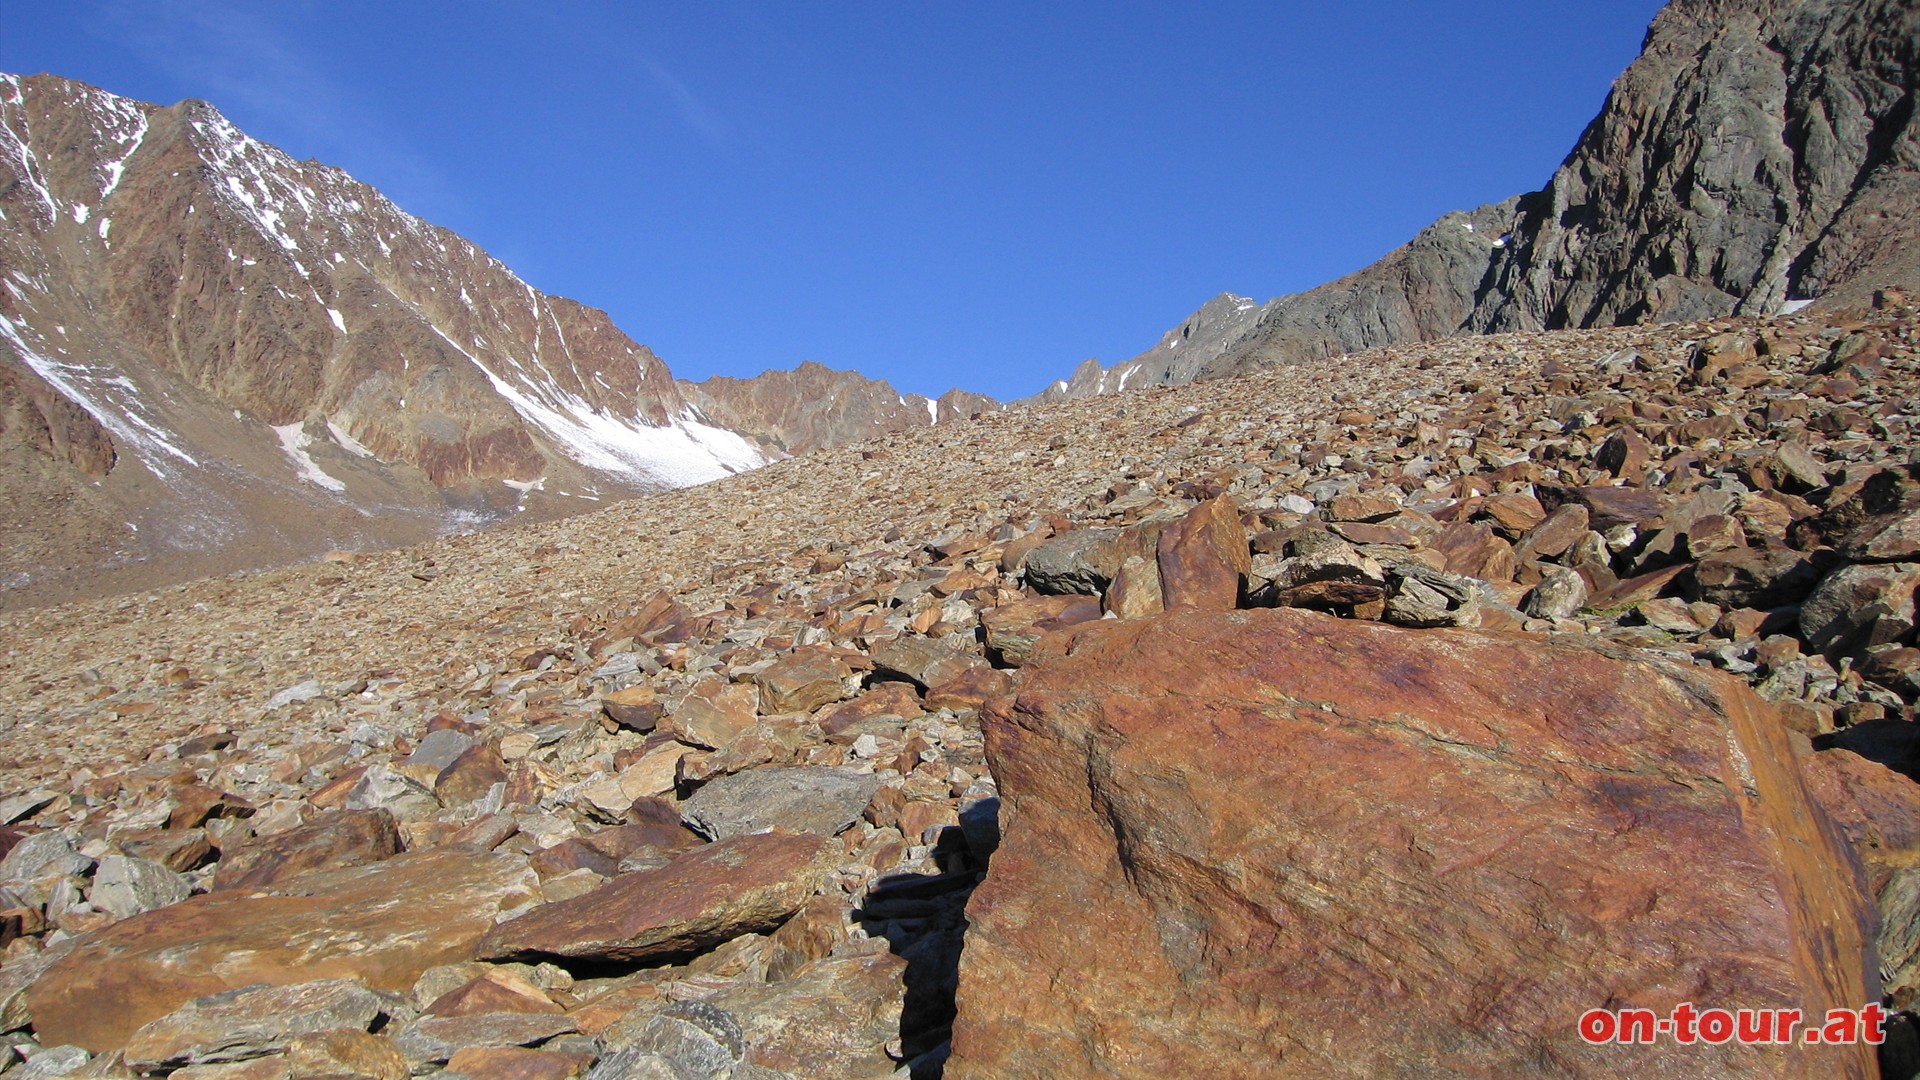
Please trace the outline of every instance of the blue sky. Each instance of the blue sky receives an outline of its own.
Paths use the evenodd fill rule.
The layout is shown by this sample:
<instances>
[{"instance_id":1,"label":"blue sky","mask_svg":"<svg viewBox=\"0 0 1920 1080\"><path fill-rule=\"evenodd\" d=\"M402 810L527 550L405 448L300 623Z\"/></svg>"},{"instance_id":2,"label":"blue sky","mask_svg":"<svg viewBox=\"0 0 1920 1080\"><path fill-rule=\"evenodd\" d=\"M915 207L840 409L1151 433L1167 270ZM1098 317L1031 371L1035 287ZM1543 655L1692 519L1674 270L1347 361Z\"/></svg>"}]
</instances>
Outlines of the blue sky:
<instances>
[{"instance_id":1,"label":"blue sky","mask_svg":"<svg viewBox=\"0 0 1920 1080\"><path fill-rule=\"evenodd\" d=\"M1034 392L1090 355L1109 363L1139 353L1215 293L1231 290L1262 300L1307 288L1370 263L1439 215L1542 186L1636 53L1657 0L1355 0L1349 3L739 3L285 0L2 0L0 70L65 74L146 101L207 98L253 136L350 171L417 215L465 234L541 289L600 307L683 376L747 375L812 359L932 396L955 384L1006 399Z\"/></svg>"}]
</instances>

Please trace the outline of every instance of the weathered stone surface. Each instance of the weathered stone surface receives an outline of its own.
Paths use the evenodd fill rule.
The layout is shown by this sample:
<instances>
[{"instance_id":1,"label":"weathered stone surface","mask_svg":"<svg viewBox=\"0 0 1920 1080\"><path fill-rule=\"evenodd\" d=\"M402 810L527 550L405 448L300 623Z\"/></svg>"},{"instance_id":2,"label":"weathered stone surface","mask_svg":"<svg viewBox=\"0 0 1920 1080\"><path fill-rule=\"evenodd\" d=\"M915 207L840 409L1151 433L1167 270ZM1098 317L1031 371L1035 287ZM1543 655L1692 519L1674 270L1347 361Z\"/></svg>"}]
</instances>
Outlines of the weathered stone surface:
<instances>
[{"instance_id":1,"label":"weathered stone surface","mask_svg":"<svg viewBox=\"0 0 1920 1080\"><path fill-rule=\"evenodd\" d=\"M455 1052L447 1061L447 1072L479 1080L565 1080L584 1073L593 1062L589 1055L511 1047L468 1047Z\"/></svg>"},{"instance_id":2,"label":"weathered stone surface","mask_svg":"<svg viewBox=\"0 0 1920 1080\"><path fill-rule=\"evenodd\" d=\"M1231 610L1238 604L1251 563L1247 535L1240 522L1238 505L1230 498L1222 496L1200 504L1181 519L1166 526L1159 534L1156 559L1166 609L1195 608L1206 610Z\"/></svg>"},{"instance_id":3,"label":"weathered stone surface","mask_svg":"<svg viewBox=\"0 0 1920 1080\"><path fill-rule=\"evenodd\" d=\"M534 1045L577 1029L570 1017L548 1013L533 1014L497 1012L455 1016L423 1016L400 1027L391 1037L394 1047L411 1062L444 1062L464 1047L522 1047Z\"/></svg>"},{"instance_id":4,"label":"weathered stone surface","mask_svg":"<svg viewBox=\"0 0 1920 1080\"><path fill-rule=\"evenodd\" d=\"M1660 519L1666 506L1658 494L1643 488L1602 486L1571 487L1549 486L1542 488L1540 497L1543 504L1552 509L1571 504L1583 506L1589 512L1588 528L1602 532L1620 525L1645 526Z\"/></svg>"},{"instance_id":5,"label":"weathered stone surface","mask_svg":"<svg viewBox=\"0 0 1920 1080\"><path fill-rule=\"evenodd\" d=\"M1733 679L1574 646L1471 631L1412 633L1293 610L1178 616L1076 629L1062 657L1032 674L1012 707L988 710L988 753L1003 792L1006 837L971 905L950 1076L1529 1074L1547 1059L1561 1075L1871 1076L1868 1047L1813 1048L1585 1046L1574 1023L1595 1001L1665 1010L1678 1003L1818 1009L1872 999L1879 987L1864 966L1869 920L1835 828L1808 799L1778 717Z\"/></svg>"},{"instance_id":6,"label":"weathered stone surface","mask_svg":"<svg viewBox=\"0 0 1920 1080\"><path fill-rule=\"evenodd\" d=\"M1486 581L1511 581L1515 575L1517 564L1512 546L1486 525L1460 523L1449 527L1433 540L1432 547L1444 557L1449 572Z\"/></svg>"},{"instance_id":7,"label":"weathered stone surface","mask_svg":"<svg viewBox=\"0 0 1920 1080\"><path fill-rule=\"evenodd\" d=\"M827 958L814 962L782 982L743 985L709 1000L738 1019L744 1038L747 1061L794 1076L875 1077L891 1075L896 1063L887 1054L887 1045L900 1037L900 1014L905 1000L905 959L883 952L870 955Z\"/></svg>"},{"instance_id":8,"label":"weathered stone surface","mask_svg":"<svg viewBox=\"0 0 1920 1080\"><path fill-rule=\"evenodd\" d=\"M1028 553L1024 565L1025 580L1029 586L1043 593L1098 595L1108 586L1124 561L1125 555L1119 542L1120 529L1089 528L1070 531L1039 544Z\"/></svg>"},{"instance_id":9,"label":"weathered stone surface","mask_svg":"<svg viewBox=\"0 0 1920 1080\"><path fill-rule=\"evenodd\" d=\"M327 979L314 982L230 990L193 999L168 1014L142 1025L125 1044L124 1059L129 1067L142 1070L245 1058L285 1048L297 1035L347 1028L365 1031L385 1010L382 999L351 979Z\"/></svg>"},{"instance_id":10,"label":"weathered stone surface","mask_svg":"<svg viewBox=\"0 0 1920 1080\"><path fill-rule=\"evenodd\" d=\"M407 1061L388 1039L348 1028L297 1035L288 1045L284 1060L292 1076L303 1078L316 1077L349 1078L353 1080L403 1080L410 1075Z\"/></svg>"},{"instance_id":11,"label":"weathered stone surface","mask_svg":"<svg viewBox=\"0 0 1920 1080\"><path fill-rule=\"evenodd\" d=\"M1163 611L1165 607L1163 587L1157 560L1139 556L1131 556L1123 562L1102 599L1105 611L1121 619L1141 618Z\"/></svg>"},{"instance_id":12,"label":"weathered stone surface","mask_svg":"<svg viewBox=\"0 0 1920 1080\"><path fill-rule=\"evenodd\" d=\"M24 882L57 875L84 874L94 866L94 860L78 852L68 838L58 833L40 833L21 839L0 862L0 881Z\"/></svg>"},{"instance_id":13,"label":"weathered stone surface","mask_svg":"<svg viewBox=\"0 0 1920 1080\"><path fill-rule=\"evenodd\" d=\"M425 1016L459 1016L499 1012L522 1013L559 1013L564 1011L536 987L507 970L495 969L476 976L466 983L435 998L422 1011Z\"/></svg>"},{"instance_id":14,"label":"weathered stone surface","mask_svg":"<svg viewBox=\"0 0 1920 1080\"><path fill-rule=\"evenodd\" d=\"M874 649L872 656L876 672L906 678L924 690L950 682L960 677L980 662L977 657L937 641L922 637L902 637Z\"/></svg>"},{"instance_id":15,"label":"weathered stone surface","mask_svg":"<svg viewBox=\"0 0 1920 1080\"><path fill-rule=\"evenodd\" d=\"M347 810L386 810L400 821L407 822L425 819L441 809L441 805L428 785L396 768L377 763L369 767L348 793L344 805Z\"/></svg>"},{"instance_id":16,"label":"weathered stone surface","mask_svg":"<svg viewBox=\"0 0 1920 1080\"><path fill-rule=\"evenodd\" d=\"M1915 591L1920 585L1920 564L1862 564L1843 567L1826 576L1803 603L1799 620L1803 637L1812 649L1822 651L1841 648L1857 642L1870 645L1897 641L1914 630L1916 613Z\"/></svg>"},{"instance_id":17,"label":"weathered stone surface","mask_svg":"<svg viewBox=\"0 0 1920 1080\"><path fill-rule=\"evenodd\" d=\"M753 686L720 679L706 679L697 684L661 726L682 742L713 749L724 746L752 726L756 719L760 696Z\"/></svg>"},{"instance_id":18,"label":"weathered stone surface","mask_svg":"<svg viewBox=\"0 0 1920 1080\"><path fill-rule=\"evenodd\" d=\"M400 848L395 816L383 809L331 812L309 823L270 837L258 838L223 853L215 874L215 889L264 888L305 873L370 864L393 857Z\"/></svg>"},{"instance_id":19,"label":"weathered stone surface","mask_svg":"<svg viewBox=\"0 0 1920 1080\"><path fill-rule=\"evenodd\" d=\"M1027 659L1039 637L1048 632L1099 618L1103 613L1098 598L1068 595L1040 597L1022 600L985 611L980 617L987 644L1005 663L1017 666Z\"/></svg>"},{"instance_id":20,"label":"weathered stone surface","mask_svg":"<svg viewBox=\"0 0 1920 1080\"><path fill-rule=\"evenodd\" d=\"M481 944L478 954L495 959L566 957L627 961L640 961L694 954L743 934L767 931L798 909L832 865L837 846L829 838L796 833L774 832L731 837L683 854L662 868L623 875L587 895L539 907L494 929Z\"/></svg>"},{"instance_id":21,"label":"weathered stone surface","mask_svg":"<svg viewBox=\"0 0 1920 1080\"><path fill-rule=\"evenodd\" d=\"M880 782L878 777L849 768L829 767L795 767L751 770L714 780L695 793L682 808L688 826L715 840L777 828L832 837L851 825L870 801Z\"/></svg>"},{"instance_id":22,"label":"weathered stone surface","mask_svg":"<svg viewBox=\"0 0 1920 1080\"><path fill-rule=\"evenodd\" d=\"M95 871L93 888L89 899L95 908L121 918L167 906L186 900L192 891L188 879L157 862L129 856L107 855L102 857Z\"/></svg>"},{"instance_id":23,"label":"weathered stone surface","mask_svg":"<svg viewBox=\"0 0 1920 1080\"><path fill-rule=\"evenodd\" d=\"M495 784L505 784L510 777L506 762L490 743L477 743L460 754L436 776L433 785L434 796L444 805L455 805L477 801L485 797Z\"/></svg>"},{"instance_id":24,"label":"weathered stone surface","mask_svg":"<svg viewBox=\"0 0 1920 1080\"><path fill-rule=\"evenodd\" d=\"M467 958L500 911L518 906L534 895L538 883L521 859L461 848L402 855L374 865L300 876L261 888L209 894L119 922L78 944L33 985L28 996L36 1029L46 1038L102 1050L120 1046L135 1029L194 998L257 983L280 985L329 978L354 978L376 989L403 991L428 967ZM117 1001L115 1010L98 1008L101 1000Z\"/></svg>"},{"instance_id":25,"label":"weathered stone surface","mask_svg":"<svg viewBox=\"0 0 1920 1080\"><path fill-rule=\"evenodd\" d=\"M753 678L760 694L760 708L763 713L809 712L849 696L847 684L851 671L843 661L823 650L803 649L784 657Z\"/></svg>"},{"instance_id":26,"label":"weathered stone surface","mask_svg":"<svg viewBox=\"0 0 1920 1080\"><path fill-rule=\"evenodd\" d=\"M654 729L664 711L653 686L643 683L612 692L602 697L601 704L607 716L619 725L636 731L647 732Z\"/></svg>"},{"instance_id":27,"label":"weathered stone surface","mask_svg":"<svg viewBox=\"0 0 1920 1080\"><path fill-rule=\"evenodd\" d=\"M1563 619L1573 616L1584 606L1589 596L1588 586L1578 573L1567 569L1556 569L1546 574L1528 595L1525 607L1527 614L1540 618Z\"/></svg>"}]
</instances>

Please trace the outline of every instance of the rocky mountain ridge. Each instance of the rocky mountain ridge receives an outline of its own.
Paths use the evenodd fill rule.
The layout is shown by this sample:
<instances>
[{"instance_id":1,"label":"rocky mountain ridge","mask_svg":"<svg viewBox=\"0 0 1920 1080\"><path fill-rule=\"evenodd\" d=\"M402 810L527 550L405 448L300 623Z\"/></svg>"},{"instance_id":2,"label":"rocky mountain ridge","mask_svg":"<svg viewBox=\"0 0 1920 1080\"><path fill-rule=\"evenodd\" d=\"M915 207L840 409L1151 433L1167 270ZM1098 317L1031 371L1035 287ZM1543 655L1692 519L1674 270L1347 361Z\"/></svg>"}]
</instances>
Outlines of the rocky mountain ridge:
<instances>
[{"instance_id":1,"label":"rocky mountain ridge","mask_svg":"<svg viewBox=\"0 0 1920 1080\"><path fill-rule=\"evenodd\" d=\"M0 846L0 1025L24 1076L616 1076L1024 1076L1501 1074L1547 1059L1569 1076L1872 1076L1872 1046L1586 1045L1574 1021L1597 1001L1640 1008L1911 1003L1920 987L1915 908L1920 464L1913 456L1920 314L1890 294L1877 311L1456 339L1093 401L1053 402L905 432L570 518L76 605L0 614ZM1890 1076L1914 1075L1914 1029L1901 1015L1880 1058Z\"/></svg>"},{"instance_id":2,"label":"rocky mountain ridge","mask_svg":"<svg viewBox=\"0 0 1920 1080\"><path fill-rule=\"evenodd\" d=\"M1920 131L1914 105L1920 72L1920 12L1903 0L1673 0L1655 17L1639 57L1616 82L1606 103L1542 190L1443 217L1379 261L1337 281L1270 301L1244 316L1221 320L1217 297L1146 353L1106 368L1091 361L1040 396L1088 396L1130 386L1167 385L1405 342L1479 333L1693 320L1731 314L1764 315L1808 302L1860 305L1880 286L1920 287Z\"/></svg>"},{"instance_id":3,"label":"rocky mountain ridge","mask_svg":"<svg viewBox=\"0 0 1920 1080\"><path fill-rule=\"evenodd\" d=\"M50 75L0 78L0 430L9 504L35 508L0 525L12 598L152 582L371 545L401 543L511 517L573 513L606 499L712 480L801 449L938 419L938 410L908 408L902 396L851 374L811 380L804 432L751 407L762 380L691 387L593 308L538 292L468 240L415 218L337 169L300 160L248 137L203 101L155 107ZM904 404L876 410L875 397Z\"/></svg>"}]
</instances>

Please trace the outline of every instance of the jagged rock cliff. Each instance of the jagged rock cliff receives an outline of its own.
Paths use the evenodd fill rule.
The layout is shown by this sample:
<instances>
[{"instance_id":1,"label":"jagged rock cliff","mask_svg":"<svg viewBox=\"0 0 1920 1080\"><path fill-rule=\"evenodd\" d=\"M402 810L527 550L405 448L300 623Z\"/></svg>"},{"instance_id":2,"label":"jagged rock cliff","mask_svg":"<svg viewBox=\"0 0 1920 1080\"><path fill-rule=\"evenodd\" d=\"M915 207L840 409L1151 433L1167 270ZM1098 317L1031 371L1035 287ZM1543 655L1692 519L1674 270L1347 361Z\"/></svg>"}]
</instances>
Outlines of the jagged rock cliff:
<instances>
[{"instance_id":1,"label":"jagged rock cliff","mask_svg":"<svg viewBox=\"0 0 1920 1080\"><path fill-rule=\"evenodd\" d=\"M1218 297L1147 353L1105 369L1091 362L1042 396L1083 396L1132 387L1171 384L1397 343L1471 333L1681 321L1731 314L1769 314L1795 301L1857 306L1881 285L1920 285L1920 259L1910 242L1920 234L1920 129L1913 110L1920 71L1920 9L1907 0L1675 0L1654 19L1641 55L1616 82L1606 104L1543 190L1442 218L1376 264L1323 286L1274 300L1239 318L1220 318Z\"/></svg>"}]
</instances>

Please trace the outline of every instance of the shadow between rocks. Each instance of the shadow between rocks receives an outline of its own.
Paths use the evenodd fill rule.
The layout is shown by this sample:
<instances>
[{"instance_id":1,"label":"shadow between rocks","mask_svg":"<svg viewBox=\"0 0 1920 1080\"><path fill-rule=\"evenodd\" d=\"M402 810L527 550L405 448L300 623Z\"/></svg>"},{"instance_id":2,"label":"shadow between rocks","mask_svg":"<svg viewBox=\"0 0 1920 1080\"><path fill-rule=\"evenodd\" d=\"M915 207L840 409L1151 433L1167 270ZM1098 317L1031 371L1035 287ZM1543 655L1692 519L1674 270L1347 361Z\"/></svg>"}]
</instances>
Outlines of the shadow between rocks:
<instances>
[{"instance_id":1,"label":"shadow between rocks","mask_svg":"<svg viewBox=\"0 0 1920 1080\"><path fill-rule=\"evenodd\" d=\"M886 939L892 952L906 961L905 1000L900 1023L901 1058L908 1063L912 1080L933 1080L942 1076L949 1051L960 965L968 923L964 909L974 889L985 876L988 860L998 841L998 798L987 798L962 808L960 826L943 829L934 850L938 874L896 874L876 880L854 917L870 936Z\"/></svg>"}]
</instances>

